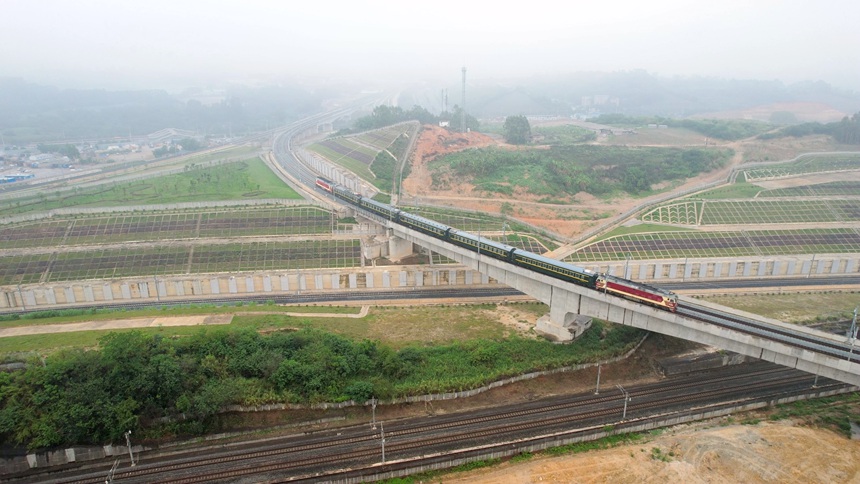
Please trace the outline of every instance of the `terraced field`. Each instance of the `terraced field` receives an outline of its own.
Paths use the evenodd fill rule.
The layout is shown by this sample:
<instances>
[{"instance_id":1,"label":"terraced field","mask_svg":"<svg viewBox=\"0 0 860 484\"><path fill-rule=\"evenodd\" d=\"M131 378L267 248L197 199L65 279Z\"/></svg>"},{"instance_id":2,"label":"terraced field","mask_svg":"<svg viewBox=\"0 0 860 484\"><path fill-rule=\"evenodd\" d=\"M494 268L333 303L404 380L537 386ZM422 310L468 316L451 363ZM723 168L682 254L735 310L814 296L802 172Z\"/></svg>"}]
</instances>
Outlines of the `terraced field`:
<instances>
[{"instance_id":1,"label":"terraced field","mask_svg":"<svg viewBox=\"0 0 860 484\"><path fill-rule=\"evenodd\" d=\"M375 151L361 144L354 142L347 138L336 138L338 139L327 140L311 145L310 149L324 156L332 161L337 162L342 158L349 158L357 161L363 164L368 165L372 162L379 150Z\"/></svg>"},{"instance_id":2,"label":"terraced field","mask_svg":"<svg viewBox=\"0 0 860 484\"><path fill-rule=\"evenodd\" d=\"M765 190L759 193L758 197L817 197L847 196L860 197L860 181L840 181L835 182L813 185Z\"/></svg>"},{"instance_id":3,"label":"terraced field","mask_svg":"<svg viewBox=\"0 0 860 484\"><path fill-rule=\"evenodd\" d=\"M860 170L860 154L843 154L833 155L817 154L804 156L795 162L775 164L770 166L750 169L743 172L744 177L747 182L761 181L794 176L811 173L821 173L851 170Z\"/></svg>"},{"instance_id":4,"label":"terraced field","mask_svg":"<svg viewBox=\"0 0 860 484\"><path fill-rule=\"evenodd\" d=\"M388 148L397 138L405 132L405 128L402 126L392 126L390 127L367 132L361 134L356 137L356 141L360 143L377 149L377 151Z\"/></svg>"},{"instance_id":5,"label":"terraced field","mask_svg":"<svg viewBox=\"0 0 860 484\"><path fill-rule=\"evenodd\" d=\"M0 256L0 285L43 283L53 283L77 280L201 273L277 270L292 270L314 268L356 267L361 265L361 248L359 240L312 240L295 242L263 242L202 245L173 243L165 246L140 248L107 248L98 250L11 256Z\"/></svg>"},{"instance_id":6,"label":"terraced field","mask_svg":"<svg viewBox=\"0 0 860 484\"><path fill-rule=\"evenodd\" d=\"M371 131L355 135L338 137L311 144L307 148L332 162L347 168L363 179L371 181L377 176L370 170L370 166L380 152L391 147L395 140L403 134L413 128L413 125L401 124Z\"/></svg>"},{"instance_id":7,"label":"terraced field","mask_svg":"<svg viewBox=\"0 0 860 484\"><path fill-rule=\"evenodd\" d=\"M706 225L740 224L844 222L860 220L860 200L783 200L779 201L763 200L751 200L747 201L709 201L704 203L701 224Z\"/></svg>"},{"instance_id":8,"label":"terraced field","mask_svg":"<svg viewBox=\"0 0 860 484\"><path fill-rule=\"evenodd\" d=\"M130 213L25 223L2 227L0 231L0 249L31 247L68 246L89 244L205 237L229 237L275 235L308 235L330 233L337 227L337 220L334 215L320 208L308 206L235 210L171 212L138 214Z\"/></svg>"},{"instance_id":9,"label":"terraced field","mask_svg":"<svg viewBox=\"0 0 860 484\"><path fill-rule=\"evenodd\" d=\"M642 216L641 221L684 225L738 225L751 224L843 222L860 221L860 199L814 200L770 200L757 198L748 200L724 200L684 201L655 208Z\"/></svg>"},{"instance_id":10,"label":"terraced field","mask_svg":"<svg viewBox=\"0 0 860 484\"><path fill-rule=\"evenodd\" d=\"M631 234L614 237L591 244L566 257L564 261L574 263L634 259L641 260L671 258L698 257L763 256L822 253L860 253L860 229L834 229L780 230L725 232L668 232Z\"/></svg>"}]
</instances>

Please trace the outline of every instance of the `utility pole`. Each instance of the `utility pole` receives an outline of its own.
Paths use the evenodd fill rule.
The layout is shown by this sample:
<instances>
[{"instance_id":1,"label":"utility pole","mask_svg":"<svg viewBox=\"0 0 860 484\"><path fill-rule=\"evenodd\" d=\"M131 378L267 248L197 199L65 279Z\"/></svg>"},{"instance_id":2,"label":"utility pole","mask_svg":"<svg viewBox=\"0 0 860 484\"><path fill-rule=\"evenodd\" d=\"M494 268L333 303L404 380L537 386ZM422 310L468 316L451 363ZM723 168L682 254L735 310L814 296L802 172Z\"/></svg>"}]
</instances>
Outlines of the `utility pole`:
<instances>
[{"instance_id":1,"label":"utility pole","mask_svg":"<svg viewBox=\"0 0 860 484\"><path fill-rule=\"evenodd\" d=\"M624 274L623 278L626 279L630 280L630 275L628 274L629 262L631 257L631 253L626 253L625 256L625 263Z\"/></svg>"},{"instance_id":2,"label":"utility pole","mask_svg":"<svg viewBox=\"0 0 860 484\"><path fill-rule=\"evenodd\" d=\"M27 309L23 294L21 289L21 285L19 284L17 284L17 286L19 297L21 301L22 308L25 310Z\"/></svg>"},{"instance_id":3,"label":"utility pole","mask_svg":"<svg viewBox=\"0 0 860 484\"><path fill-rule=\"evenodd\" d=\"M130 440L130 436L132 432L130 429L129 431L125 432L124 435L126 439L127 445L128 450L132 468L136 465L133 454Z\"/></svg>"},{"instance_id":4,"label":"utility pole","mask_svg":"<svg viewBox=\"0 0 860 484\"><path fill-rule=\"evenodd\" d=\"M629 393L625 390L624 390L622 386L617 384L617 388L622 392L624 399L624 404L622 417L622 421L626 419L626 414L628 401L630 400Z\"/></svg>"},{"instance_id":5,"label":"utility pole","mask_svg":"<svg viewBox=\"0 0 860 484\"><path fill-rule=\"evenodd\" d=\"M118 467L119 461L119 459L116 459L107 476L105 482L105 484L112 484L114 475Z\"/></svg>"},{"instance_id":6,"label":"utility pole","mask_svg":"<svg viewBox=\"0 0 860 484\"><path fill-rule=\"evenodd\" d=\"M382 458L381 463L384 464L385 462L385 439L384 428L382 423L380 423L381 435L381 454Z\"/></svg>"},{"instance_id":7,"label":"utility pole","mask_svg":"<svg viewBox=\"0 0 860 484\"><path fill-rule=\"evenodd\" d=\"M375 411L377 404L378 400L374 397L371 399L372 413L372 418L371 427L374 431L376 428Z\"/></svg>"},{"instance_id":8,"label":"utility pole","mask_svg":"<svg viewBox=\"0 0 860 484\"><path fill-rule=\"evenodd\" d=\"M599 394L599 390L601 371L601 366L602 365L598 364L597 371L597 377L596 388L594 394L597 395Z\"/></svg>"}]
</instances>

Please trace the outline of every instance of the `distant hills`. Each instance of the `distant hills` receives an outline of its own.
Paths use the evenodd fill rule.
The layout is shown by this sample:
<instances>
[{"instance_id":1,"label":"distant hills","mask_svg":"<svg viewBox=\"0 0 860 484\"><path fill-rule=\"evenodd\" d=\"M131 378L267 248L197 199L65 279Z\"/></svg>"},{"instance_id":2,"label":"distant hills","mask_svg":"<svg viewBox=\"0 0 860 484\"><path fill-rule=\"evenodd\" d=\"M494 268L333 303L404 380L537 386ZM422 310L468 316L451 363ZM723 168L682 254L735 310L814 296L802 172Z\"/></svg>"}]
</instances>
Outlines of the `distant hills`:
<instances>
[{"instance_id":1,"label":"distant hills","mask_svg":"<svg viewBox=\"0 0 860 484\"><path fill-rule=\"evenodd\" d=\"M783 124L811 121L829 122L860 111L860 93L840 90L820 81L787 85L779 81L741 80L691 77L664 78L639 70L609 73L582 73L566 76L525 78L514 81L467 81L467 113L478 118L501 118L511 115L593 116L610 113L639 116L755 119ZM241 135L285 124L320 110L324 102L344 94L327 87L292 85L257 87L234 86L214 91L187 92L176 96L162 90L110 91L99 89L61 89L12 78L0 78L0 134L6 144L145 135L167 127L191 131L201 135ZM449 112L461 102L461 85L433 87L425 83L422 87L403 91L399 97L399 105L406 111L417 105L436 115L442 110L442 90L447 88Z\"/></svg>"},{"instance_id":2,"label":"distant hills","mask_svg":"<svg viewBox=\"0 0 860 484\"><path fill-rule=\"evenodd\" d=\"M142 135L170 127L192 131L202 135L243 134L286 124L318 110L326 95L323 91L311 91L298 86L277 86L254 88L238 86L225 89L219 100L210 104L204 104L197 99L172 95L163 90L121 91L66 89L40 85L19 79L0 78L0 131L6 144L21 144L31 142L84 138Z\"/></svg>"},{"instance_id":3,"label":"distant hills","mask_svg":"<svg viewBox=\"0 0 860 484\"><path fill-rule=\"evenodd\" d=\"M718 113L737 112L740 117L744 117L744 111L761 106L799 106L797 121L823 121L835 119L820 119L813 113L809 119L803 116L813 104L830 113L826 116L850 115L860 110L860 93L837 89L824 82L806 82L788 85L776 80L744 80L695 77L659 77L640 70L632 71L608 73L591 72L550 78L536 78L497 82L481 81L467 82L467 112L480 118L489 118L520 114L568 115L594 113L619 113L634 116L658 116L684 118L696 115L706 117L707 113ZM441 86L433 92L432 88L408 91L401 98L401 106L409 109L411 100L420 100L418 104L434 113L440 111L442 88L448 88L449 105L459 104L461 100L461 85Z\"/></svg>"}]
</instances>

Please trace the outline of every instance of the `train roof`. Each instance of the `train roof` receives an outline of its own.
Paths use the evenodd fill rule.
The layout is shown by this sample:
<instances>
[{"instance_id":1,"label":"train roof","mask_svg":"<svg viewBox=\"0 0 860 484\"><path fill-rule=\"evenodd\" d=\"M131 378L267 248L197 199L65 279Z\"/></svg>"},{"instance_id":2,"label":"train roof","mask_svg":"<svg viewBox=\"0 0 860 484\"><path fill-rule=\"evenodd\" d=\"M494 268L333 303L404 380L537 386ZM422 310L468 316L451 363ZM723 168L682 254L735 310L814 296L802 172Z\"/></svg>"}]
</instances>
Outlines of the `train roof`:
<instances>
[{"instance_id":1,"label":"train roof","mask_svg":"<svg viewBox=\"0 0 860 484\"><path fill-rule=\"evenodd\" d=\"M337 184L332 184L333 189L344 192L353 193L351 194L358 195L353 192L353 191L349 189L344 186Z\"/></svg>"},{"instance_id":2,"label":"train roof","mask_svg":"<svg viewBox=\"0 0 860 484\"><path fill-rule=\"evenodd\" d=\"M393 206L386 204L382 203L367 197L363 197L362 202L387 210L398 211L399 209Z\"/></svg>"},{"instance_id":3,"label":"train roof","mask_svg":"<svg viewBox=\"0 0 860 484\"><path fill-rule=\"evenodd\" d=\"M575 270L578 272L587 274L591 275L596 274L596 272L580 267L555 259L536 254L522 249L517 249L517 254L522 254L527 256L533 259L550 264L553 264L567 267Z\"/></svg>"},{"instance_id":4,"label":"train roof","mask_svg":"<svg viewBox=\"0 0 860 484\"><path fill-rule=\"evenodd\" d=\"M413 219L427 224L435 227L443 231L448 230L450 227L446 225L427 218L404 211L401 212L400 216L402 220L404 217Z\"/></svg>"},{"instance_id":5,"label":"train roof","mask_svg":"<svg viewBox=\"0 0 860 484\"><path fill-rule=\"evenodd\" d=\"M482 241L491 245L497 246L507 251L515 249L515 247L480 236L480 237L472 233L458 230L452 228L451 231L452 234L456 234L479 242Z\"/></svg>"}]
</instances>

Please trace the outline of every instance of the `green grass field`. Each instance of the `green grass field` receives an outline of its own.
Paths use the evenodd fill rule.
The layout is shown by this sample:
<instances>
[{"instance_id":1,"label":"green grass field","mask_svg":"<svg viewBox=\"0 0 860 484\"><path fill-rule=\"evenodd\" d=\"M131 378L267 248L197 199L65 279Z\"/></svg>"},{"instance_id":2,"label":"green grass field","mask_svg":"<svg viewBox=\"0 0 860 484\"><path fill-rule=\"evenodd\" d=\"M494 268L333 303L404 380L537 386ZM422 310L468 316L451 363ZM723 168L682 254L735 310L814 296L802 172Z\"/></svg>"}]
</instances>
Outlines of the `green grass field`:
<instances>
[{"instance_id":1,"label":"green grass field","mask_svg":"<svg viewBox=\"0 0 860 484\"><path fill-rule=\"evenodd\" d=\"M822 154L814 154L801 157L799 160L787 163L774 164L766 167L749 169L744 172L745 180L750 181L788 177L811 173L853 170L860 170L860 154L849 154L828 155Z\"/></svg>"},{"instance_id":2,"label":"green grass field","mask_svg":"<svg viewBox=\"0 0 860 484\"><path fill-rule=\"evenodd\" d=\"M319 144L313 144L307 147L309 150L317 153L328 160L345 168L351 171L364 180L374 180L375 176L370 169L368 164L362 162L336 152L326 147Z\"/></svg>"},{"instance_id":3,"label":"green grass field","mask_svg":"<svg viewBox=\"0 0 860 484\"><path fill-rule=\"evenodd\" d=\"M744 182L739 182L733 184L712 189L705 192L694 195L688 198L709 200L738 199L753 198L765 189L753 184Z\"/></svg>"},{"instance_id":4,"label":"green grass field","mask_svg":"<svg viewBox=\"0 0 860 484\"><path fill-rule=\"evenodd\" d=\"M89 188L74 189L67 192L42 193L38 196L4 202L0 208L6 215L73 207L99 207L227 200L265 199L269 198L288 199L301 199L300 195L284 183L258 158L205 168L193 167L189 164L183 173L149 178L130 182L108 183Z\"/></svg>"},{"instance_id":5,"label":"green grass field","mask_svg":"<svg viewBox=\"0 0 860 484\"><path fill-rule=\"evenodd\" d=\"M138 318L239 313L232 319L231 328L247 328L265 332L308 327L322 329L358 340L371 339L399 348L414 344L444 344L481 338L496 339L505 337L509 331L500 321L493 305L453 306L373 307L366 318L320 317L294 317L279 313L330 313L357 314L358 307L329 307L246 305L241 307L195 307L119 312L103 312L98 314L0 322L0 327L16 327L40 324L59 324L77 322ZM89 348L97 346L100 338L112 331L86 331L0 338L0 355L28 352L50 353L62 348L80 347ZM166 337L182 337L202 331L200 326L171 327L133 329L148 334L160 334ZM536 303L511 305L520 312L541 315L549 311L546 306Z\"/></svg>"},{"instance_id":6,"label":"green grass field","mask_svg":"<svg viewBox=\"0 0 860 484\"><path fill-rule=\"evenodd\" d=\"M644 223L635 225L618 227L594 240L596 242L624 235L638 234L643 233L658 233L684 231L689 232L695 230L682 227L675 227L655 224Z\"/></svg>"}]
</instances>

